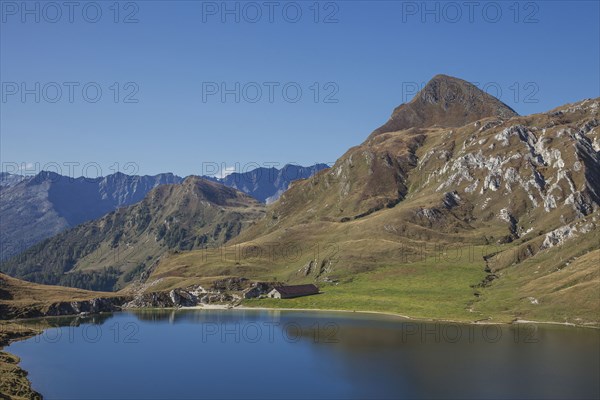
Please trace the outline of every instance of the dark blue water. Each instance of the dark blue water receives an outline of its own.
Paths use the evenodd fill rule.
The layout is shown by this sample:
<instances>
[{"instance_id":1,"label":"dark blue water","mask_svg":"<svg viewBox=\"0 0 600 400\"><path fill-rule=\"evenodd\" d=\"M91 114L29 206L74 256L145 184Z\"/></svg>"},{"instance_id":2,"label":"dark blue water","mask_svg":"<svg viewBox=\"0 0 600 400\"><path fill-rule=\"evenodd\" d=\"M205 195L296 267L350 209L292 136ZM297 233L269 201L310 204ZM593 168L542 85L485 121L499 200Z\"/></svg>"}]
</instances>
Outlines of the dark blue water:
<instances>
[{"instance_id":1,"label":"dark blue water","mask_svg":"<svg viewBox=\"0 0 600 400\"><path fill-rule=\"evenodd\" d=\"M225 310L221 311L183 310L131 312L85 318L52 319L40 321L40 325L54 324L43 335L13 344L6 350L19 356L36 390L49 399L99 399L294 398L598 398L600 394L600 334L597 330L529 325L515 326L474 326L447 324L426 324L364 314Z\"/></svg>"}]
</instances>

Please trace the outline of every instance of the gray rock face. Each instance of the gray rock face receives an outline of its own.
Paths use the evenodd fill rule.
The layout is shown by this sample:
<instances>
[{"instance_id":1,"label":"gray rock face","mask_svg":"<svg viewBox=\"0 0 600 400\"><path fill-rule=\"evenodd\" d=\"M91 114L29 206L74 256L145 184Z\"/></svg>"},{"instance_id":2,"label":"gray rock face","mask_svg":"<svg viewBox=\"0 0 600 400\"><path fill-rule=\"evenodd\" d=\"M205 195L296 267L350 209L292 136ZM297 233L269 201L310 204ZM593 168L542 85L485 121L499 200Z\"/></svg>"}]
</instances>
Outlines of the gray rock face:
<instances>
[{"instance_id":1,"label":"gray rock face","mask_svg":"<svg viewBox=\"0 0 600 400\"><path fill-rule=\"evenodd\" d=\"M244 290L242 294L244 299L257 298L268 293L272 290L275 285L279 285L281 283L265 282L255 282L249 289Z\"/></svg>"},{"instance_id":2,"label":"gray rock face","mask_svg":"<svg viewBox=\"0 0 600 400\"><path fill-rule=\"evenodd\" d=\"M123 308L168 308L191 307L202 304L225 303L230 303L239 300L239 296L231 294L225 291L220 291L216 290L208 292L199 292L193 288L188 288L184 289L178 288L170 291L160 292L150 292L137 295L133 300L125 304Z\"/></svg>"},{"instance_id":3,"label":"gray rock face","mask_svg":"<svg viewBox=\"0 0 600 400\"><path fill-rule=\"evenodd\" d=\"M5 188L11 187L17 184L26 178L24 176L18 175L2 172L0 172L0 189Z\"/></svg>"},{"instance_id":4,"label":"gray rock face","mask_svg":"<svg viewBox=\"0 0 600 400\"><path fill-rule=\"evenodd\" d=\"M243 298L247 299L259 297L266 294L273 289L274 286L282 283L277 282L253 282L245 278L237 277L230 277L214 281L208 291L199 286L195 286L175 289L169 291L151 292L142 292L135 295L134 299L123 306L126 308L168 308L191 307L206 304L226 304L235 305Z\"/></svg>"},{"instance_id":5,"label":"gray rock face","mask_svg":"<svg viewBox=\"0 0 600 400\"><path fill-rule=\"evenodd\" d=\"M237 298L230 294L226 293L208 293L203 296L200 299L199 303L204 304L211 304L218 303L216 304L224 303L233 302L231 301L237 300Z\"/></svg>"},{"instance_id":6,"label":"gray rock face","mask_svg":"<svg viewBox=\"0 0 600 400\"><path fill-rule=\"evenodd\" d=\"M169 292L169 296L175 306L187 307L196 305L198 301L198 297L195 295L187 291L179 289L174 289Z\"/></svg>"},{"instance_id":7,"label":"gray rock face","mask_svg":"<svg viewBox=\"0 0 600 400\"><path fill-rule=\"evenodd\" d=\"M206 177L209 179L214 180L228 186L239 190L251 196L260 201L268 204L273 202L279 198L288 188L291 182L300 179L306 179L318 172L329 167L325 164L318 164L308 167L287 164L282 169L272 168L259 168L243 173L235 172L221 179Z\"/></svg>"},{"instance_id":8,"label":"gray rock face","mask_svg":"<svg viewBox=\"0 0 600 400\"><path fill-rule=\"evenodd\" d=\"M191 292L192 291L181 289L176 289L166 292L156 292L144 293L135 297L133 300L124 305L125 308L171 308L196 306L199 302L199 297Z\"/></svg>"},{"instance_id":9,"label":"gray rock face","mask_svg":"<svg viewBox=\"0 0 600 400\"><path fill-rule=\"evenodd\" d=\"M592 214L600 202L600 173L600 153L594 149L592 139L586 135L600 123L598 119L592 119L578 131L572 132L565 130L554 133L547 132L546 128L527 127L520 125L509 126L495 135L491 144L475 141L465 144L459 156L447 162L438 170L431 172L432 176L450 174L438 187L438 191L458 186L466 182L470 183L463 191L467 193L478 193L482 195L503 191L513 193L522 189L534 208L540 207L549 212L563 205L570 205L580 216ZM552 143L563 135L569 135L573 143L572 148L558 147ZM583 169L585 176L585 186L579 187L572 176ZM503 149L501 153L491 153L498 148Z\"/></svg>"},{"instance_id":10,"label":"gray rock face","mask_svg":"<svg viewBox=\"0 0 600 400\"><path fill-rule=\"evenodd\" d=\"M557 246L562 246L565 242L587 233L593 230L597 229L597 223L593 220L588 222L580 221L565 225L558 228L545 234L544 240L539 250L543 250Z\"/></svg>"}]
</instances>

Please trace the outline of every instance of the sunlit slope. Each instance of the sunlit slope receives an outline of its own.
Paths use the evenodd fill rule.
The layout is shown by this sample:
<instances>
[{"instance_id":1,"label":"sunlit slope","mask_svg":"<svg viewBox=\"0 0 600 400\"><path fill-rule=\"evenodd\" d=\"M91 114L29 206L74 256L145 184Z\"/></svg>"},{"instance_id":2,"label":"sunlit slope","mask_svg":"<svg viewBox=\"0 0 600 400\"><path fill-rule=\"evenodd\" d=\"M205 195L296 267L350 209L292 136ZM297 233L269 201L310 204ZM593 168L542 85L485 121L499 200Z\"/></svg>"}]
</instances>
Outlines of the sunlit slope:
<instances>
[{"instance_id":1,"label":"sunlit slope","mask_svg":"<svg viewBox=\"0 0 600 400\"><path fill-rule=\"evenodd\" d=\"M564 234L565 226L586 219L589 236L596 233L600 186L599 98L560 107L550 112L528 116L507 115L506 108L491 107L490 115L477 114L463 126L443 126L443 120L398 131L376 131L362 144L351 149L331 168L310 179L295 182L281 198L267 209L266 216L246 229L225 248L196 251L170 256L160 262L149 280L160 280L159 287L166 288L219 276L244 276L257 279L275 279L296 282L316 281L326 286L335 281L331 290L361 309L373 309L373 302L355 301L360 280L363 289L373 294L377 291L397 306L383 306L401 313L405 304L418 301L433 306L441 301L450 302L455 314L467 318L512 318L520 315L562 320L562 315L552 313L554 303L559 308L558 295L552 295L549 282L562 281L563 277L549 274L544 283L534 274L519 275L517 268L505 268L489 286L477 287L487 277L485 256L512 249L524 242L544 242L548 236L558 239L556 246L532 249L533 259L542 260L548 253L580 239ZM500 293L505 290L515 294L529 285L550 296L546 305L524 312L535 304L511 301ZM458 80L463 89L450 95L440 92L434 98L442 110L454 101L465 102L464 113L472 106L471 88ZM579 309L580 318L590 321L600 308L596 302L565 299L565 305ZM418 270L431 285L418 293L409 290L406 268ZM451 281L464 295L443 299L433 295L434 289L447 287ZM580 255L598 248L597 240L582 241ZM443 265L458 272L450 277L435 272ZM322 300L311 299L297 300L298 304L326 301L332 297L322 296ZM383 283L407 290L390 291ZM423 90L431 99L431 87ZM574 263L563 268L566 274ZM598 288L597 280L589 288Z\"/></svg>"}]
</instances>

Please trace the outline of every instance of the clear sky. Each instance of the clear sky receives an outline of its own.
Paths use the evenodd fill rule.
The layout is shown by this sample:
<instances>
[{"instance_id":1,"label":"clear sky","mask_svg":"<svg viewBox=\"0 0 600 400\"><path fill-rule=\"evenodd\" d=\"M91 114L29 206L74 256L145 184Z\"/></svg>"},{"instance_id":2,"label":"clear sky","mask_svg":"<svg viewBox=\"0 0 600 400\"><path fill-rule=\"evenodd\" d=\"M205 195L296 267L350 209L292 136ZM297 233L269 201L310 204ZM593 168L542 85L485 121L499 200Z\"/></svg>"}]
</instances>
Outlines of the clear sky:
<instances>
[{"instance_id":1,"label":"clear sky","mask_svg":"<svg viewBox=\"0 0 600 400\"><path fill-rule=\"evenodd\" d=\"M300 1L248 2L154 1L119 2L110 1L82 2L67 7L64 2L2 1L0 79L2 83L0 155L4 171L13 171L15 163L34 169L45 168L71 175L96 176L97 164L104 175L118 170L146 174L173 172L180 175L207 173L215 163L242 170L258 165L333 162L349 148L362 142L370 132L386 121L394 107L412 98L415 88L440 72L475 82L522 114L541 112L569 102L600 96L600 10L598 1L472 2L341 1L329 2Z\"/></svg>"}]
</instances>

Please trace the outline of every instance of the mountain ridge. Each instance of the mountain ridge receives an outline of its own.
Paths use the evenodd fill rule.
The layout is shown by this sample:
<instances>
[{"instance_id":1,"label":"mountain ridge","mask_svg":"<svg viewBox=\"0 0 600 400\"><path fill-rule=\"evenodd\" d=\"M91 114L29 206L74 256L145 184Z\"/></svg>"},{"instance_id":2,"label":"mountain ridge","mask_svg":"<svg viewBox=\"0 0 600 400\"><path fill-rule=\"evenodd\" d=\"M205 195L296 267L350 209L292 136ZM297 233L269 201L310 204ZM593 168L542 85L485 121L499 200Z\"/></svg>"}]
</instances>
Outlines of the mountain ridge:
<instances>
[{"instance_id":1,"label":"mountain ridge","mask_svg":"<svg viewBox=\"0 0 600 400\"><path fill-rule=\"evenodd\" d=\"M6 260L45 239L53 236L67 229L100 217L120 207L131 205L141 201L150 190L159 185L181 183L185 179L171 173L164 173L156 175L129 175L119 172L102 177L95 178L79 177L75 178L64 176L52 171L42 171L33 176L22 176L3 172L0 176L0 218L3 228L0 234L0 261ZM287 165L281 169L258 169L244 173L234 173L224 178L204 177L206 178L236 188L262 201L272 201L287 189L292 180L307 178L317 171L327 167L325 164L316 164L310 167Z\"/></svg>"},{"instance_id":2,"label":"mountain ridge","mask_svg":"<svg viewBox=\"0 0 600 400\"><path fill-rule=\"evenodd\" d=\"M308 178L322 170L330 167L326 164L318 163L308 167L291 164L286 164L280 169L273 167L268 168L264 167L260 167L246 172L234 172L222 178L206 177L213 180L251 195L260 201L268 204L278 199L282 193L286 191L291 183L296 180Z\"/></svg>"}]
</instances>

